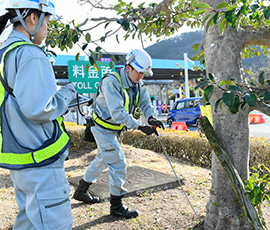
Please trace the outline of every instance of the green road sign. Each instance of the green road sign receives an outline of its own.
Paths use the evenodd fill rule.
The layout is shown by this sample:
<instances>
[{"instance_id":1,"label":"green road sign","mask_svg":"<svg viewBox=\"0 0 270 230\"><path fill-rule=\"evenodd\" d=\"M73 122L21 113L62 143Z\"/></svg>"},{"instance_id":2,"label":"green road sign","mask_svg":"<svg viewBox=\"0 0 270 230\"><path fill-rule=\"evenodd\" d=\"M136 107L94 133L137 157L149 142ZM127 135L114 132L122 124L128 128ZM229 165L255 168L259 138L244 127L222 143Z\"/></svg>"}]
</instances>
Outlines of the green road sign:
<instances>
[{"instance_id":1,"label":"green road sign","mask_svg":"<svg viewBox=\"0 0 270 230\"><path fill-rule=\"evenodd\" d=\"M86 67L89 62L87 61L80 61L70 60L68 63L69 82L74 82L78 93L97 93L97 91L100 79L107 73L116 71L115 70L115 65L111 70L109 63L111 62L102 62L103 65L101 65L97 61L97 63L99 67L99 71L97 72L93 66L90 66L88 72L86 71Z\"/></svg>"}]
</instances>

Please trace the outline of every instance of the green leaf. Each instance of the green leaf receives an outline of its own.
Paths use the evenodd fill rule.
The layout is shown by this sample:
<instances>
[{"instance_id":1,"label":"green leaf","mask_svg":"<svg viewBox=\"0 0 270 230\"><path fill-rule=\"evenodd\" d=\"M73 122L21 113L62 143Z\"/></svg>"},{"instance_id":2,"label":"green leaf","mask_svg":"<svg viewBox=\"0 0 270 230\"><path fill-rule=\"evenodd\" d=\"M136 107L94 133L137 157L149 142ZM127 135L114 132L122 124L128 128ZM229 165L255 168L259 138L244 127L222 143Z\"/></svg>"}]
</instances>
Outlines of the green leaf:
<instances>
[{"instance_id":1,"label":"green leaf","mask_svg":"<svg viewBox=\"0 0 270 230\"><path fill-rule=\"evenodd\" d=\"M234 97L233 103L232 104L229 108L229 110L230 110L232 114L236 114L239 110L240 105L241 105L239 97Z\"/></svg>"},{"instance_id":2,"label":"green leaf","mask_svg":"<svg viewBox=\"0 0 270 230\"><path fill-rule=\"evenodd\" d=\"M77 34L75 34L72 38L73 43L75 44L79 39Z\"/></svg>"},{"instance_id":3,"label":"green leaf","mask_svg":"<svg viewBox=\"0 0 270 230\"><path fill-rule=\"evenodd\" d=\"M205 23L211 15L212 14L207 14L204 18L202 22L202 25L206 24Z\"/></svg>"},{"instance_id":4,"label":"green leaf","mask_svg":"<svg viewBox=\"0 0 270 230\"><path fill-rule=\"evenodd\" d=\"M224 3L221 3L215 8L218 9L224 8L228 6L228 3L226 2L222 2Z\"/></svg>"},{"instance_id":5,"label":"green leaf","mask_svg":"<svg viewBox=\"0 0 270 230\"><path fill-rule=\"evenodd\" d=\"M223 101L225 104L226 105L229 107L232 105L234 99L235 93L234 91L227 91L223 93Z\"/></svg>"},{"instance_id":6,"label":"green leaf","mask_svg":"<svg viewBox=\"0 0 270 230\"><path fill-rule=\"evenodd\" d=\"M221 98L217 100L215 104L215 109L214 110L217 114L217 112L219 105L221 105L223 99Z\"/></svg>"},{"instance_id":7,"label":"green leaf","mask_svg":"<svg viewBox=\"0 0 270 230\"><path fill-rule=\"evenodd\" d=\"M226 11L225 16L226 20L231 23L233 22L233 14L232 10L228 10L230 11Z\"/></svg>"},{"instance_id":8,"label":"green leaf","mask_svg":"<svg viewBox=\"0 0 270 230\"><path fill-rule=\"evenodd\" d=\"M101 59L102 57L103 56L101 51L99 51L98 54L98 59Z\"/></svg>"},{"instance_id":9,"label":"green leaf","mask_svg":"<svg viewBox=\"0 0 270 230\"><path fill-rule=\"evenodd\" d=\"M118 36L118 33L116 36L116 40L118 44L120 44Z\"/></svg>"},{"instance_id":10,"label":"green leaf","mask_svg":"<svg viewBox=\"0 0 270 230\"><path fill-rule=\"evenodd\" d=\"M234 85L230 85L228 88L229 91L235 91L242 92L242 89L238 86Z\"/></svg>"},{"instance_id":11,"label":"green leaf","mask_svg":"<svg viewBox=\"0 0 270 230\"><path fill-rule=\"evenodd\" d=\"M205 28L206 33L213 22L213 19L212 21L213 18L210 18L207 23L205 27Z\"/></svg>"},{"instance_id":12,"label":"green leaf","mask_svg":"<svg viewBox=\"0 0 270 230\"><path fill-rule=\"evenodd\" d=\"M89 60L90 64L93 65L95 64L95 61L93 57L91 56L90 55Z\"/></svg>"},{"instance_id":13,"label":"green leaf","mask_svg":"<svg viewBox=\"0 0 270 230\"><path fill-rule=\"evenodd\" d=\"M204 80L200 82L195 88L195 90L196 90L204 86L209 84L210 82L208 80Z\"/></svg>"},{"instance_id":14,"label":"green leaf","mask_svg":"<svg viewBox=\"0 0 270 230\"><path fill-rule=\"evenodd\" d=\"M220 86L227 85L235 85L235 83L231 80L223 80L220 84Z\"/></svg>"},{"instance_id":15,"label":"green leaf","mask_svg":"<svg viewBox=\"0 0 270 230\"><path fill-rule=\"evenodd\" d=\"M75 60L78 62L79 61L80 53L77 53L75 57Z\"/></svg>"},{"instance_id":16,"label":"green leaf","mask_svg":"<svg viewBox=\"0 0 270 230\"><path fill-rule=\"evenodd\" d=\"M206 100L209 101L210 100L213 93L214 87L214 85L209 85L204 91L204 95Z\"/></svg>"},{"instance_id":17,"label":"green leaf","mask_svg":"<svg viewBox=\"0 0 270 230\"><path fill-rule=\"evenodd\" d=\"M221 20L220 27L220 34L222 34L224 30L224 27L226 23L226 19L224 18L225 19Z\"/></svg>"},{"instance_id":18,"label":"green leaf","mask_svg":"<svg viewBox=\"0 0 270 230\"><path fill-rule=\"evenodd\" d=\"M265 75L264 77L265 72L263 70L260 74L258 79L260 84L263 85L265 84Z\"/></svg>"},{"instance_id":19,"label":"green leaf","mask_svg":"<svg viewBox=\"0 0 270 230\"><path fill-rule=\"evenodd\" d=\"M210 5L206 4L208 3L200 2L202 3L198 3L194 5L194 8L211 8Z\"/></svg>"},{"instance_id":20,"label":"green leaf","mask_svg":"<svg viewBox=\"0 0 270 230\"><path fill-rule=\"evenodd\" d=\"M105 24L104 28L106 29L107 27L110 23L111 22L109 22Z\"/></svg>"},{"instance_id":21,"label":"green leaf","mask_svg":"<svg viewBox=\"0 0 270 230\"><path fill-rule=\"evenodd\" d=\"M252 189L253 191L254 187L253 183L249 180L247 180L248 186L251 191Z\"/></svg>"},{"instance_id":22,"label":"green leaf","mask_svg":"<svg viewBox=\"0 0 270 230\"><path fill-rule=\"evenodd\" d=\"M238 7L237 3L233 3L233 5L229 6L227 10L228 11L234 10L234 9Z\"/></svg>"},{"instance_id":23,"label":"green leaf","mask_svg":"<svg viewBox=\"0 0 270 230\"><path fill-rule=\"evenodd\" d=\"M264 16L266 20L267 18L267 21L270 17L270 10L268 7L267 10L264 11Z\"/></svg>"},{"instance_id":24,"label":"green leaf","mask_svg":"<svg viewBox=\"0 0 270 230\"><path fill-rule=\"evenodd\" d=\"M215 81L215 76L211 73L208 74L210 80L213 82Z\"/></svg>"},{"instance_id":25,"label":"green leaf","mask_svg":"<svg viewBox=\"0 0 270 230\"><path fill-rule=\"evenodd\" d=\"M111 69L113 69L114 65L112 61L110 61L110 65L109 63Z\"/></svg>"},{"instance_id":26,"label":"green leaf","mask_svg":"<svg viewBox=\"0 0 270 230\"><path fill-rule=\"evenodd\" d=\"M259 7L259 5L258 4L254 4L249 7L251 8L253 12L256 12Z\"/></svg>"},{"instance_id":27,"label":"green leaf","mask_svg":"<svg viewBox=\"0 0 270 230\"><path fill-rule=\"evenodd\" d=\"M206 9L197 9L199 10L195 10L193 13L193 15L199 15L204 13L208 10Z\"/></svg>"},{"instance_id":28,"label":"green leaf","mask_svg":"<svg viewBox=\"0 0 270 230\"><path fill-rule=\"evenodd\" d=\"M91 41L91 37L89 33L88 32L85 36L86 41L89 43Z\"/></svg>"},{"instance_id":29,"label":"green leaf","mask_svg":"<svg viewBox=\"0 0 270 230\"><path fill-rule=\"evenodd\" d=\"M98 52L102 49L102 48L98 46L98 47L95 48L95 51Z\"/></svg>"},{"instance_id":30,"label":"green leaf","mask_svg":"<svg viewBox=\"0 0 270 230\"><path fill-rule=\"evenodd\" d=\"M219 15L219 12L218 12L213 16L213 20L214 24L217 24L217 20Z\"/></svg>"},{"instance_id":31,"label":"green leaf","mask_svg":"<svg viewBox=\"0 0 270 230\"><path fill-rule=\"evenodd\" d=\"M87 42L86 45L85 43L82 47L82 50L85 50L87 48L88 44Z\"/></svg>"},{"instance_id":32,"label":"green leaf","mask_svg":"<svg viewBox=\"0 0 270 230\"><path fill-rule=\"evenodd\" d=\"M90 71L89 70L90 65L91 64L87 63L86 68L86 72Z\"/></svg>"},{"instance_id":33,"label":"green leaf","mask_svg":"<svg viewBox=\"0 0 270 230\"><path fill-rule=\"evenodd\" d=\"M130 24L127 19L123 21L122 26L125 31L127 31L129 29L130 25Z\"/></svg>"},{"instance_id":34,"label":"green leaf","mask_svg":"<svg viewBox=\"0 0 270 230\"><path fill-rule=\"evenodd\" d=\"M270 101L270 91L266 91L264 95L264 101Z\"/></svg>"},{"instance_id":35,"label":"green leaf","mask_svg":"<svg viewBox=\"0 0 270 230\"><path fill-rule=\"evenodd\" d=\"M256 104L257 96L255 93L246 93L245 96L245 100L250 107L254 106Z\"/></svg>"}]
</instances>

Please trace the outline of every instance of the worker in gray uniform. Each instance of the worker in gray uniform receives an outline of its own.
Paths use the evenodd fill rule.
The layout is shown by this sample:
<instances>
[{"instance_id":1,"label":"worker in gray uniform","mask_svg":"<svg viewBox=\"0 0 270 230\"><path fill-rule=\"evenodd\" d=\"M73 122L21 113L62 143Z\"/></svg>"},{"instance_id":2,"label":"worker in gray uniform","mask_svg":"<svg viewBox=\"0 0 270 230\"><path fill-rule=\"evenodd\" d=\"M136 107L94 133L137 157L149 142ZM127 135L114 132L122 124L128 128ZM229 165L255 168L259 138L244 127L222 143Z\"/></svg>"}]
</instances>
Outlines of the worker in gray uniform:
<instances>
[{"instance_id":1,"label":"worker in gray uniform","mask_svg":"<svg viewBox=\"0 0 270 230\"><path fill-rule=\"evenodd\" d=\"M50 230L54 229L61 230L71 230L73 222L69 196L70 190L64 168L64 162L67 157L70 139L63 125L63 115L67 111L69 103L78 96L74 85L70 83L58 90L53 69L46 55L39 46L46 36L50 17L55 11L52 0L8 0L5 14L0 17L0 34L4 30L9 20L13 25L13 30L0 48L1 67L0 72L0 113L1 117L0 138L0 167L9 169L15 192L16 201L19 208L13 228L15 230Z\"/></svg>"},{"instance_id":2,"label":"worker in gray uniform","mask_svg":"<svg viewBox=\"0 0 270 230\"><path fill-rule=\"evenodd\" d=\"M90 127L97 144L98 151L94 160L87 169L83 177L79 182L79 186L75 192L73 198L88 204L100 202L100 198L91 196L87 191L90 185L96 181L104 169L109 168L110 198L110 215L128 218L137 217L139 214L137 210L130 210L122 204L122 198L128 191L124 188L127 172L127 166L126 159L120 144L117 139L123 129L138 129L149 136L156 131L154 125L164 129L163 123L155 118L155 110L151 103L150 97L145 86L142 81L145 74L153 74L151 69L152 63L152 59L146 51L139 49L135 49L126 56L126 65L117 71L106 75L102 78L100 82L94 110L93 113L93 118L95 126ZM148 126L133 118L133 113L136 106L140 107L145 116L148 118Z\"/></svg>"}]
</instances>

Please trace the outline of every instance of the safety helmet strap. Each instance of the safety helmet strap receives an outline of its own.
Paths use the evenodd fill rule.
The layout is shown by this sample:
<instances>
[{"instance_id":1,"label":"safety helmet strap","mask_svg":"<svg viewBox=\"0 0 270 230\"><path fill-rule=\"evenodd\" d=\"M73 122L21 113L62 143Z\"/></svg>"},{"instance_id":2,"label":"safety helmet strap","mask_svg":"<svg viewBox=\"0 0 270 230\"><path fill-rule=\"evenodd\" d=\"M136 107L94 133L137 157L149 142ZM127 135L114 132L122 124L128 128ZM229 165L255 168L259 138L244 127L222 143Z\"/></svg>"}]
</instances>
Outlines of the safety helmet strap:
<instances>
[{"instance_id":1,"label":"safety helmet strap","mask_svg":"<svg viewBox=\"0 0 270 230\"><path fill-rule=\"evenodd\" d=\"M38 31L40 28L44 18L45 14L45 12L41 12L41 15L40 15L38 23L34 32L30 32L26 25L25 21L24 20L25 15L24 17L22 14L21 14L19 9L15 9L15 11L17 15L18 16L14 18L10 21L13 23L17 21L21 21L20 22L30 35L30 39L33 43L34 39L34 36ZM30 9L27 11L26 12L28 13Z\"/></svg>"}]
</instances>

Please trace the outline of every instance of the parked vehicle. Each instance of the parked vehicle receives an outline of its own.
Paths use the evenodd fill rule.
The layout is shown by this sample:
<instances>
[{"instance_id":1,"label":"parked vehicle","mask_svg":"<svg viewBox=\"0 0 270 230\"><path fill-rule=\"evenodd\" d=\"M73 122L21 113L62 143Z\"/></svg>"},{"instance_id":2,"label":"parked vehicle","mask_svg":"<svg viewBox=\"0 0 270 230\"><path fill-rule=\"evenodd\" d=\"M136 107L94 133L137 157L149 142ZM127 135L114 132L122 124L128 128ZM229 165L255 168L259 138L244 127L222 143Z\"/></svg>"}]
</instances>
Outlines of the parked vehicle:
<instances>
[{"instance_id":1,"label":"parked vehicle","mask_svg":"<svg viewBox=\"0 0 270 230\"><path fill-rule=\"evenodd\" d=\"M181 99L177 101L176 101L172 108L169 112L167 118L167 123L171 128L172 122L186 122L186 124L197 124L201 113L200 108L202 97L196 97L194 98Z\"/></svg>"}]
</instances>

